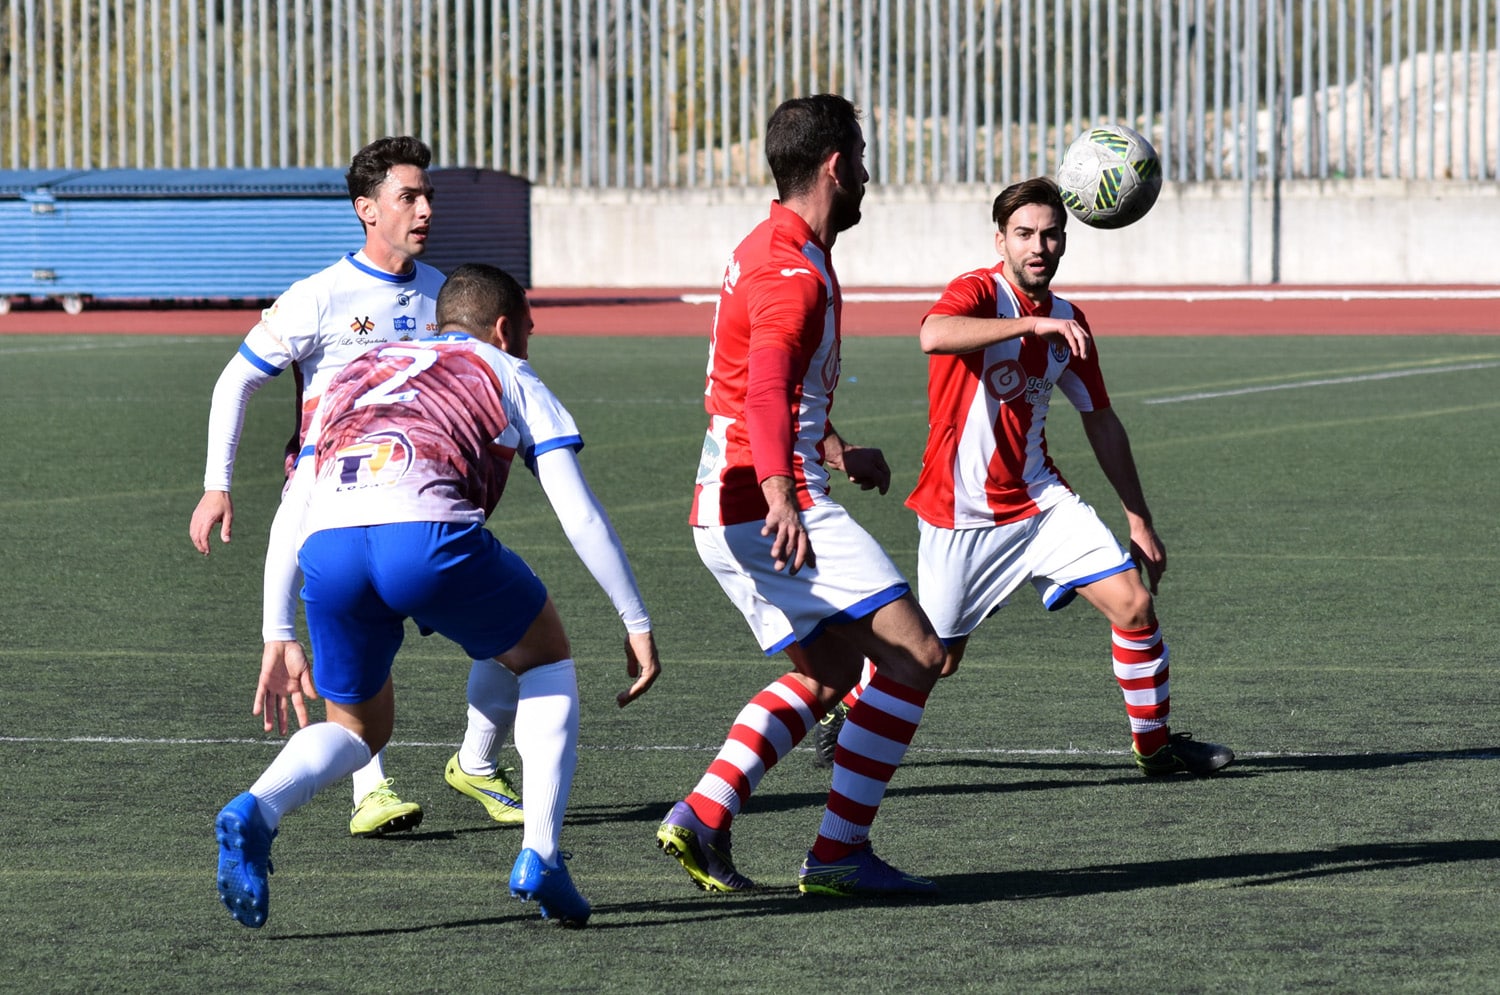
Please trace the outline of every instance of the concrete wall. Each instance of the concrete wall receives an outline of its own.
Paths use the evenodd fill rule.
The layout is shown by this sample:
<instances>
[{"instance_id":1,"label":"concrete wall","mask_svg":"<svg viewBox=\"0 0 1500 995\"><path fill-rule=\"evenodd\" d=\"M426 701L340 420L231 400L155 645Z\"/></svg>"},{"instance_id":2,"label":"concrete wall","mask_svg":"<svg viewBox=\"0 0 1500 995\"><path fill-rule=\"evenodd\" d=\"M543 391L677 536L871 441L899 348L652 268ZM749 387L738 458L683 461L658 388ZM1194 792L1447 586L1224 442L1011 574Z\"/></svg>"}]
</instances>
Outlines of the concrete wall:
<instances>
[{"instance_id":1,"label":"concrete wall","mask_svg":"<svg viewBox=\"0 0 1500 995\"><path fill-rule=\"evenodd\" d=\"M1287 284L1500 284L1500 184L1388 180L1286 181L1281 186L1279 280ZM696 191L565 190L538 186L532 189L532 280L538 287L716 287L733 246L766 215L774 190ZM1072 220L1062 276L1071 285L1265 284L1273 279L1272 203L1266 183L1254 191L1248 247L1251 264L1247 282L1246 197L1243 183L1167 184L1151 213L1130 228L1099 232ZM842 282L849 287L932 287L995 259L990 204L999 187L955 186L868 189L862 223L840 236L833 256Z\"/></svg>"}]
</instances>

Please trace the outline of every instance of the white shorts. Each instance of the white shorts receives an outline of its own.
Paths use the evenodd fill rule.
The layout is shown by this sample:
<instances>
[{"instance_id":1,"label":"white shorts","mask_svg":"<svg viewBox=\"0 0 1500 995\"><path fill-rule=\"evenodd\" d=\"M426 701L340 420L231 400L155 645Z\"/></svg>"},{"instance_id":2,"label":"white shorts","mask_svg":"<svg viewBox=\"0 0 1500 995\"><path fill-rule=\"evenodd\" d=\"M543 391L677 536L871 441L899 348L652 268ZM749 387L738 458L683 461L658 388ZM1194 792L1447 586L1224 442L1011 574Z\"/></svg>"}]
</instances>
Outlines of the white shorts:
<instances>
[{"instance_id":1,"label":"white shorts","mask_svg":"<svg viewBox=\"0 0 1500 995\"><path fill-rule=\"evenodd\" d=\"M771 554L772 536L761 536L762 522L693 528L698 553L734 605L743 613L759 645L769 657L795 642L806 643L820 635L825 626L860 619L910 592L909 584L880 545L837 504L827 501L801 513L817 564L792 574L774 570Z\"/></svg>"},{"instance_id":2,"label":"white shorts","mask_svg":"<svg viewBox=\"0 0 1500 995\"><path fill-rule=\"evenodd\" d=\"M937 527L919 520L918 598L940 637L948 641L970 635L986 617L1003 607L1012 593L1029 580L1038 591L1047 610L1058 610L1072 601L1080 587L1134 568L1133 561L1090 506L1073 494L1031 518L1008 525L958 530Z\"/></svg>"}]
</instances>

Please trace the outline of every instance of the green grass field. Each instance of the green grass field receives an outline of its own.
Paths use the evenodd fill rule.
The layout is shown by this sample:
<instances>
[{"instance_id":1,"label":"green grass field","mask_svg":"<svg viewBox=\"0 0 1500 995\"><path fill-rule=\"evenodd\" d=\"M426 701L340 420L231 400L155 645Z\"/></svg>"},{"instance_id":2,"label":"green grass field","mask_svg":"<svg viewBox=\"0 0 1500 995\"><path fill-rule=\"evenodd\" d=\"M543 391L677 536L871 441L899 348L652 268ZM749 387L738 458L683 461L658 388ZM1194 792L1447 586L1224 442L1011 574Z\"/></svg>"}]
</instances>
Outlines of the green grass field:
<instances>
[{"instance_id":1,"label":"green grass field","mask_svg":"<svg viewBox=\"0 0 1500 995\"><path fill-rule=\"evenodd\" d=\"M504 891L520 838L443 785L441 770L462 732L465 662L454 645L412 635L397 664L398 722L387 768L428 814L418 833L382 841L349 838L345 785L287 818L275 848L271 921L257 933L236 925L215 899L212 816L268 764L278 745L248 713L259 659L259 574L290 414L287 383L254 398L238 463L235 540L202 559L189 546L186 524L199 493L211 385L237 343L227 338L6 337L0 352L0 991L35 992L1081 992L1494 992L1500 968L1493 907L1500 878L1494 565L1500 542L1500 338L1105 338L1102 358L1171 559L1157 607L1172 651L1174 727L1235 747L1239 761L1215 779L1148 781L1135 773L1105 625L1085 604L1048 616L1027 591L975 635L961 675L940 685L874 830L881 854L942 884L941 898L918 904L855 904L798 897L794 873L816 830L827 782L803 748L770 773L735 828L739 867L771 888L743 897L702 895L652 843L657 820L698 779L742 703L784 669L763 656L697 559L684 521L702 432L700 340L537 338L532 363L575 413L587 440L583 464L629 549L657 624L666 673L646 699L619 711L612 698L625 684L618 620L563 538L534 479L516 476L492 525L547 580L572 634L582 690L582 753L564 845L596 915L587 931L552 929ZM914 481L924 430L924 362L910 339L849 340L834 420L850 440L883 447L897 473L890 496L834 491L914 576L916 524L901 502ZM1124 518L1060 395L1050 445L1070 481L1119 530Z\"/></svg>"}]
</instances>

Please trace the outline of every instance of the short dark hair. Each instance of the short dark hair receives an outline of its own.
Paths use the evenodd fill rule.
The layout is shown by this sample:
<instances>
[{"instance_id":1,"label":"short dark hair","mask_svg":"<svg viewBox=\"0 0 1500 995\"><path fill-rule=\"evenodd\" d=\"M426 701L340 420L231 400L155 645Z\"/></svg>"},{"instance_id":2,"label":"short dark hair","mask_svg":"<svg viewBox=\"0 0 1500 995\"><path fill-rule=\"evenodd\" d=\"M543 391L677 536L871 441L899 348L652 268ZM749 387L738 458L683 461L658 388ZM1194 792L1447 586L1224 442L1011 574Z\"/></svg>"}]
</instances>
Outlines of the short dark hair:
<instances>
[{"instance_id":1,"label":"short dark hair","mask_svg":"<svg viewBox=\"0 0 1500 995\"><path fill-rule=\"evenodd\" d=\"M411 165L423 170L427 169L431 160L431 152L427 145L418 139L410 136L388 137L378 138L359 150L352 158L346 181L351 202L363 197L373 198L392 167L399 165Z\"/></svg>"},{"instance_id":2,"label":"short dark hair","mask_svg":"<svg viewBox=\"0 0 1500 995\"><path fill-rule=\"evenodd\" d=\"M793 197L810 189L820 168L834 152L856 153L859 112L850 101L839 95L826 93L808 97L788 99L779 106L769 120L764 141L766 157L781 199Z\"/></svg>"},{"instance_id":3,"label":"short dark hair","mask_svg":"<svg viewBox=\"0 0 1500 995\"><path fill-rule=\"evenodd\" d=\"M993 205L992 215L998 230L1003 231L1010 217L1023 206L1037 204L1053 207L1060 216L1059 228L1065 228L1067 215L1058 186L1049 177L1036 177L1008 186L996 198Z\"/></svg>"},{"instance_id":4,"label":"short dark hair","mask_svg":"<svg viewBox=\"0 0 1500 995\"><path fill-rule=\"evenodd\" d=\"M516 320L529 305L524 289L514 277L497 267L482 263L467 263L459 266L448 276L438 295L436 303L436 319L440 331L458 330L488 341L497 320L502 316Z\"/></svg>"}]
</instances>

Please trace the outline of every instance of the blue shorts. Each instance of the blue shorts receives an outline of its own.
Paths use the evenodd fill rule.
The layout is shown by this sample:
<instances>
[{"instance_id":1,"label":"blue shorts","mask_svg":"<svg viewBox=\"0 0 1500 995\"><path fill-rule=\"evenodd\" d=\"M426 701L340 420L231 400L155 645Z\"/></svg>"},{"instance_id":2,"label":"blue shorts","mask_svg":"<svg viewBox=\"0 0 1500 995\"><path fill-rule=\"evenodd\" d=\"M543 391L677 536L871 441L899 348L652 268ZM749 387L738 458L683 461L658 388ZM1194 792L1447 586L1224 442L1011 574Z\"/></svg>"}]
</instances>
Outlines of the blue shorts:
<instances>
[{"instance_id":1,"label":"blue shorts","mask_svg":"<svg viewBox=\"0 0 1500 995\"><path fill-rule=\"evenodd\" d=\"M383 688L404 635L404 620L410 616L426 632L435 631L457 642L473 659L493 658L517 645L548 599L544 585L517 554L503 546L481 523L410 522L319 531L308 537L298 556L305 580L302 592L313 653L313 677L318 693L326 699L350 704L369 700Z\"/></svg>"}]
</instances>

